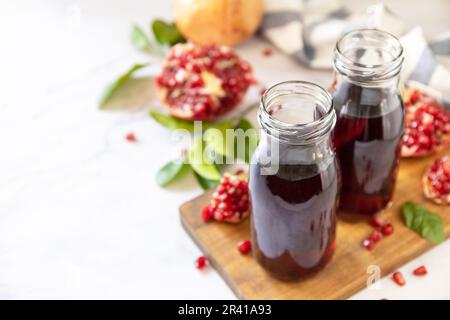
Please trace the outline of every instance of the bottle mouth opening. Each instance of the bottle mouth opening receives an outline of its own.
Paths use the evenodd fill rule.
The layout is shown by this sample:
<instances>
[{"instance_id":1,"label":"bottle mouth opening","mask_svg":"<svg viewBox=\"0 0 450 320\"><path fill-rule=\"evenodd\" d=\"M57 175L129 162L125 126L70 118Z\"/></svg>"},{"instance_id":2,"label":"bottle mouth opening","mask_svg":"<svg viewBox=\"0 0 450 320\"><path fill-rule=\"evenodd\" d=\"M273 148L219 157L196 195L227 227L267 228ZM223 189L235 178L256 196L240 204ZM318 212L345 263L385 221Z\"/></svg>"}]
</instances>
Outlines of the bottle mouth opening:
<instances>
[{"instance_id":1,"label":"bottle mouth opening","mask_svg":"<svg viewBox=\"0 0 450 320\"><path fill-rule=\"evenodd\" d=\"M262 95L258 119L261 127L269 134L276 137L280 140L297 144L304 144L311 143L318 140L331 131L335 124L336 119L331 96L325 89L318 85L307 81L285 81L277 84L271 87Z\"/></svg>"},{"instance_id":2,"label":"bottle mouth opening","mask_svg":"<svg viewBox=\"0 0 450 320\"><path fill-rule=\"evenodd\" d=\"M334 59L334 66L337 72L350 78L362 81L367 81L384 80L389 79L399 74L403 60L403 48L399 40L393 35L384 31L373 29L362 29L352 31L344 35L336 44Z\"/></svg>"}]
</instances>

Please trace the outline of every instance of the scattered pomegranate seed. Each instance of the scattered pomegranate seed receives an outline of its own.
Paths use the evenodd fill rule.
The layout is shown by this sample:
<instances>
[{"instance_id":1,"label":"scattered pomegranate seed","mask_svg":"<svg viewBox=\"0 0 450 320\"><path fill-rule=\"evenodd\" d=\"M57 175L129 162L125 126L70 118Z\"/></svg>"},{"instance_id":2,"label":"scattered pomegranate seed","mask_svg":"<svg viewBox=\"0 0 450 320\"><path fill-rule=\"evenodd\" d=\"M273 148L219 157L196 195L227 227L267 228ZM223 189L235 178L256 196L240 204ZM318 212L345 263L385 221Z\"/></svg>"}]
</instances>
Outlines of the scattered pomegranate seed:
<instances>
[{"instance_id":1,"label":"scattered pomegranate seed","mask_svg":"<svg viewBox=\"0 0 450 320\"><path fill-rule=\"evenodd\" d=\"M196 259L195 264L196 268L200 270L205 268L207 264L207 262L208 262L206 257L204 256L200 256L200 257Z\"/></svg>"},{"instance_id":2,"label":"scattered pomegranate seed","mask_svg":"<svg viewBox=\"0 0 450 320\"><path fill-rule=\"evenodd\" d=\"M330 244L329 249L334 251L336 248L336 241L334 241Z\"/></svg>"},{"instance_id":3,"label":"scattered pomegranate seed","mask_svg":"<svg viewBox=\"0 0 450 320\"><path fill-rule=\"evenodd\" d=\"M384 224L384 220L379 217L373 217L370 222L373 227L378 228L383 226Z\"/></svg>"},{"instance_id":4,"label":"scattered pomegranate seed","mask_svg":"<svg viewBox=\"0 0 450 320\"><path fill-rule=\"evenodd\" d=\"M393 230L393 226L389 223L385 223L385 222L382 218L378 217L372 217L370 221L371 226L375 228L375 230L371 233L369 237L364 240L363 241L363 247L370 251L374 248L375 244L379 242L383 237L383 235L386 236L392 234Z\"/></svg>"},{"instance_id":5,"label":"scattered pomegranate seed","mask_svg":"<svg viewBox=\"0 0 450 320\"><path fill-rule=\"evenodd\" d=\"M384 236L388 236L392 234L394 230L394 228L392 224L388 223L388 224L383 225L381 229L381 231Z\"/></svg>"},{"instance_id":6,"label":"scattered pomegranate seed","mask_svg":"<svg viewBox=\"0 0 450 320\"><path fill-rule=\"evenodd\" d=\"M403 286L407 283L406 282L401 272L395 272L394 274L393 272L392 278L399 286Z\"/></svg>"},{"instance_id":7,"label":"scattered pomegranate seed","mask_svg":"<svg viewBox=\"0 0 450 320\"><path fill-rule=\"evenodd\" d=\"M250 240L246 240L244 241L240 241L238 244L238 249L241 254L246 254L251 251L252 245Z\"/></svg>"},{"instance_id":8,"label":"scattered pomegranate seed","mask_svg":"<svg viewBox=\"0 0 450 320\"><path fill-rule=\"evenodd\" d=\"M131 133L127 133L125 137L127 141L132 142L136 142L137 140L135 135L133 134L135 133L129 132Z\"/></svg>"},{"instance_id":9,"label":"scattered pomegranate seed","mask_svg":"<svg viewBox=\"0 0 450 320\"><path fill-rule=\"evenodd\" d=\"M413 274L417 276L423 276L427 274L428 273L426 268L424 267L426 266L421 266L419 267L413 271Z\"/></svg>"},{"instance_id":10,"label":"scattered pomegranate seed","mask_svg":"<svg viewBox=\"0 0 450 320\"><path fill-rule=\"evenodd\" d=\"M264 87L260 89L260 95L263 95L267 90L268 89Z\"/></svg>"},{"instance_id":11,"label":"scattered pomegranate seed","mask_svg":"<svg viewBox=\"0 0 450 320\"><path fill-rule=\"evenodd\" d=\"M209 222L213 217L209 208L209 205L207 205L202 208L201 215L202 219L206 222Z\"/></svg>"},{"instance_id":12,"label":"scattered pomegranate seed","mask_svg":"<svg viewBox=\"0 0 450 320\"><path fill-rule=\"evenodd\" d=\"M264 49L263 50L263 55L266 57L272 56L273 52L270 48L266 48Z\"/></svg>"},{"instance_id":13,"label":"scattered pomegranate seed","mask_svg":"<svg viewBox=\"0 0 450 320\"><path fill-rule=\"evenodd\" d=\"M370 239L366 239L364 240L363 240L362 244L364 248L365 248L369 251L371 251L372 250L374 246L374 242Z\"/></svg>"},{"instance_id":14,"label":"scattered pomegranate seed","mask_svg":"<svg viewBox=\"0 0 450 320\"><path fill-rule=\"evenodd\" d=\"M378 231L375 231L371 234L370 239L374 244L380 241L382 237L382 233Z\"/></svg>"}]
</instances>

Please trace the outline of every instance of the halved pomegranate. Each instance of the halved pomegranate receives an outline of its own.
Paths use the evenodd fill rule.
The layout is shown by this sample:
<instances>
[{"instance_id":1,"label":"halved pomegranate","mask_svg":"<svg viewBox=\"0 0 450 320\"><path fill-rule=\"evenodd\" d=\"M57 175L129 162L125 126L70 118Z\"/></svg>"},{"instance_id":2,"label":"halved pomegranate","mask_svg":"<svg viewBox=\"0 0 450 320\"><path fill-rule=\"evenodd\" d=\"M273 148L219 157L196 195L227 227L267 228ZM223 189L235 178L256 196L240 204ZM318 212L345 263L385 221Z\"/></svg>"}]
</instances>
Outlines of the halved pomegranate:
<instances>
[{"instance_id":1,"label":"halved pomegranate","mask_svg":"<svg viewBox=\"0 0 450 320\"><path fill-rule=\"evenodd\" d=\"M213 219L220 221L235 223L239 223L249 216L250 212L250 207L248 193L247 174L241 171L234 175L226 173L214 193L209 205L202 210L202 217L206 222L205 215L211 218L207 220Z\"/></svg>"},{"instance_id":2,"label":"halved pomegranate","mask_svg":"<svg viewBox=\"0 0 450 320\"><path fill-rule=\"evenodd\" d=\"M406 129L403 137L403 141L401 153L402 157L417 157L429 155L449 145L450 145L450 112L439 105L437 101L424 93L417 90L405 89L404 100L406 114L405 118L406 122Z\"/></svg>"},{"instance_id":3,"label":"halved pomegranate","mask_svg":"<svg viewBox=\"0 0 450 320\"><path fill-rule=\"evenodd\" d=\"M426 197L434 202L438 204L450 204L450 157L448 155L436 160L432 165L428 167L423 176L422 181L423 187L423 191Z\"/></svg>"},{"instance_id":4,"label":"halved pomegranate","mask_svg":"<svg viewBox=\"0 0 450 320\"><path fill-rule=\"evenodd\" d=\"M231 110L241 101L249 86L255 82L250 65L238 57L236 53L229 47L211 45L201 46L189 42L184 44L178 44L172 47L166 56L161 73L156 78L156 82L161 99L172 115L178 118L189 120L210 120Z\"/></svg>"}]
</instances>

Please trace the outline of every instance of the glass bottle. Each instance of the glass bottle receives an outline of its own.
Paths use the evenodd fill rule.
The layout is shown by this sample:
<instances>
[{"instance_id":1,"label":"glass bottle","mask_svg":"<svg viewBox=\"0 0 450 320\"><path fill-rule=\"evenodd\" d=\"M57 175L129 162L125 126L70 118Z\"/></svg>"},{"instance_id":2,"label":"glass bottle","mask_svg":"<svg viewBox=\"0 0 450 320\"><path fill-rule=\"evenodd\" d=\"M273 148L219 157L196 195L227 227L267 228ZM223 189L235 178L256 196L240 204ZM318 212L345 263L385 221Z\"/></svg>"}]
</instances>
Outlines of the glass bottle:
<instances>
[{"instance_id":1,"label":"glass bottle","mask_svg":"<svg viewBox=\"0 0 450 320\"><path fill-rule=\"evenodd\" d=\"M393 35L379 30L364 29L350 32L342 37L336 44L334 59L334 65L336 76L336 83L333 100L337 121L333 136L334 143L340 162L342 177L342 189L340 204L342 209L366 215L372 215L386 208L392 200L398 169L401 139L404 131L404 110L402 100L398 89L400 72L403 60L401 43Z\"/></svg>"},{"instance_id":2,"label":"glass bottle","mask_svg":"<svg viewBox=\"0 0 450 320\"><path fill-rule=\"evenodd\" d=\"M267 270L275 277L286 280L293 280L321 269L331 258L335 248L336 218L339 188L339 172L332 144L331 135L336 119L330 94L319 86L312 83L299 81L289 81L280 83L268 89L262 97L258 117L261 129L261 139L251 161L249 179L250 198L252 205L252 216L251 223L254 255L261 266Z\"/></svg>"}]
</instances>

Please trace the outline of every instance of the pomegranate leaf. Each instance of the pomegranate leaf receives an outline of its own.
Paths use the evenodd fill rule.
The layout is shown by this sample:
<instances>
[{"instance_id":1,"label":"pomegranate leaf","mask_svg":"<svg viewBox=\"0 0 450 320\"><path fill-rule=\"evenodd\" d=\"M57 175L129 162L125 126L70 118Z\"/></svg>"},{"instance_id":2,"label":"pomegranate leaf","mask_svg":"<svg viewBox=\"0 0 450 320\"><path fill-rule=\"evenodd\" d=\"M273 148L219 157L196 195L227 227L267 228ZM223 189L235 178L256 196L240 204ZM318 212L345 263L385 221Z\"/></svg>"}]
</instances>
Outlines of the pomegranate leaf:
<instances>
[{"instance_id":1,"label":"pomegranate leaf","mask_svg":"<svg viewBox=\"0 0 450 320\"><path fill-rule=\"evenodd\" d=\"M165 127L173 130L180 129L184 129L189 131L190 132L194 132L194 123L190 121L182 120L173 117L168 115L156 112L157 111L150 110L150 116L156 121L160 124Z\"/></svg>"},{"instance_id":2,"label":"pomegranate leaf","mask_svg":"<svg viewBox=\"0 0 450 320\"><path fill-rule=\"evenodd\" d=\"M189 166L185 163L185 159L181 158L176 160L171 161L162 167L157 173L156 178L156 182L162 187L167 185L181 175L181 171L182 172Z\"/></svg>"},{"instance_id":3,"label":"pomegranate leaf","mask_svg":"<svg viewBox=\"0 0 450 320\"><path fill-rule=\"evenodd\" d=\"M189 132L194 133L194 122L185 120L178 119L170 115L164 114L150 109L149 113L151 117L161 125L171 130L182 129L188 130ZM213 122L199 121L202 125L202 131L205 131L211 128L215 128L221 130L231 127L231 120L226 120L222 122Z\"/></svg>"},{"instance_id":4,"label":"pomegranate leaf","mask_svg":"<svg viewBox=\"0 0 450 320\"><path fill-rule=\"evenodd\" d=\"M218 185L220 181L218 180L212 180L206 179L199 175L194 171L194 175L197 181L203 190L207 190L215 187L218 186Z\"/></svg>"},{"instance_id":5,"label":"pomegranate leaf","mask_svg":"<svg viewBox=\"0 0 450 320\"><path fill-rule=\"evenodd\" d=\"M249 120L242 118L234 129L243 129L235 132L236 141L235 142L235 155L243 159L246 163L250 162L253 154L258 144L258 135L257 131L253 126Z\"/></svg>"},{"instance_id":6,"label":"pomegranate leaf","mask_svg":"<svg viewBox=\"0 0 450 320\"><path fill-rule=\"evenodd\" d=\"M444 224L441 218L436 214L429 211L424 207L419 205L412 202L405 202L402 208L404 220L407 227L418 233L423 237L428 240L434 243L440 243L445 240Z\"/></svg>"},{"instance_id":7,"label":"pomegranate leaf","mask_svg":"<svg viewBox=\"0 0 450 320\"><path fill-rule=\"evenodd\" d=\"M204 135L205 140L210 151L213 151L215 155L227 157L232 157L233 153L234 133L233 127L231 121L227 120L213 126L211 125L207 125Z\"/></svg>"},{"instance_id":8,"label":"pomegranate leaf","mask_svg":"<svg viewBox=\"0 0 450 320\"><path fill-rule=\"evenodd\" d=\"M175 24L176 23L168 23L159 19L155 19L152 24L152 30L155 38L158 43L162 45L167 45L171 46L177 43L181 43L186 41L185 39L179 31Z\"/></svg>"},{"instance_id":9,"label":"pomegranate leaf","mask_svg":"<svg viewBox=\"0 0 450 320\"><path fill-rule=\"evenodd\" d=\"M104 91L101 97L99 104L99 108L105 108L108 102L118 90L121 87L128 81L133 74L134 72L147 66L147 64L137 64L133 66L128 70L128 71L123 74L112 83L109 85L107 87Z\"/></svg>"},{"instance_id":10,"label":"pomegranate leaf","mask_svg":"<svg viewBox=\"0 0 450 320\"><path fill-rule=\"evenodd\" d=\"M144 51L150 49L152 45L149 39L145 33L139 26L135 25L134 24L131 34L131 42L138 50L142 50Z\"/></svg>"},{"instance_id":11,"label":"pomegranate leaf","mask_svg":"<svg viewBox=\"0 0 450 320\"><path fill-rule=\"evenodd\" d=\"M188 152L188 159L190 164L192 168L197 174L206 179L211 180L221 180L221 175L219 171L211 159L205 154L204 149L204 144L201 138L196 138Z\"/></svg>"}]
</instances>

